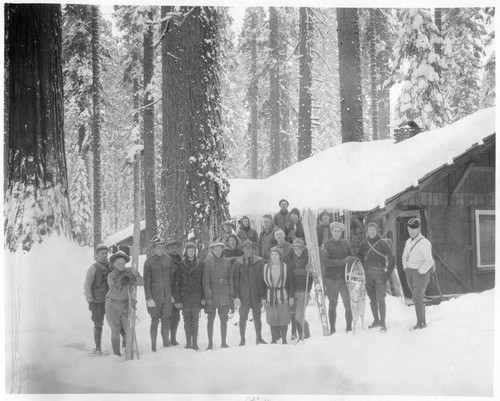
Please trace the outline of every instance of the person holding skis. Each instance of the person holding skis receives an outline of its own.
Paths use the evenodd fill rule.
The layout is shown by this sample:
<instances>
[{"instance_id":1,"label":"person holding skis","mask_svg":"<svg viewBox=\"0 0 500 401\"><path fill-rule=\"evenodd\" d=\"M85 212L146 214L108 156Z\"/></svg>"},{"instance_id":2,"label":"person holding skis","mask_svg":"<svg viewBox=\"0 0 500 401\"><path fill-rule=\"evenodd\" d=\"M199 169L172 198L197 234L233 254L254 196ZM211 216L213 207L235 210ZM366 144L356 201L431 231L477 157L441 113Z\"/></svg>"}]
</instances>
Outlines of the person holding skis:
<instances>
[{"instance_id":1,"label":"person holding skis","mask_svg":"<svg viewBox=\"0 0 500 401\"><path fill-rule=\"evenodd\" d=\"M432 256L432 247L430 241L421 234L421 224L419 218L412 218L407 222L407 227L410 237L406 242L402 258L403 267L405 271L408 284L412 293L412 299L415 307L417 323L412 329L422 329L426 327L425 306L423 299L428 283L429 285L431 270L435 263Z\"/></svg>"},{"instance_id":2,"label":"person holding skis","mask_svg":"<svg viewBox=\"0 0 500 401\"><path fill-rule=\"evenodd\" d=\"M251 229L250 220L248 216L244 216L239 220L240 226L240 228L237 234L238 237L241 241L242 242L248 239L250 240L256 245L258 241L258 235L256 231L252 228Z\"/></svg>"},{"instance_id":3,"label":"person holding skis","mask_svg":"<svg viewBox=\"0 0 500 401\"><path fill-rule=\"evenodd\" d=\"M105 297L109 289L107 280L107 276L111 271L108 260L108 250L107 246L103 244L99 244L96 248L95 253L95 263L91 265L87 271L84 286L84 294L89 305L89 309L91 313L91 319L94 324L93 334L94 334L95 347L92 352L94 355L102 355L101 346L101 342L104 318L105 316Z\"/></svg>"},{"instance_id":4,"label":"person holding skis","mask_svg":"<svg viewBox=\"0 0 500 401\"><path fill-rule=\"evenodd\" d=\"M297 208L293 208L290 212L290 217L291 221L285 225L285 231L286 239L289 243L293 243L296 238L300 238L305 240L305 235L302 223L300 219L300 213Z\"/></svg>"},{"instance_id":5,"label":"person holding skis","mask_svg":"<svg viewBox=\"0 0 500 401\"><path fill-rule=\"evenodd\" d=\"M113 352L116 356L121 356L120 349L120 333L124 332L126 336L131 335L128 330L129 304L128 293L129 295L129 286L134 285L144 285L144 280L139 273L134 271L130 268L126 268L126 263L130 262L130 257L122 251L118 251L110 257L110 263L114 266L114 270L108 274L107 278L109 289L106 295L105 306L106 319L111 329L111 340Z\"/></svg>"},{"instance_id":6,"label":"person holding skis","mask_svg":"<svg viewBox=\"0 0 500 401\"><path fill-rule=\"evenodd\" d=\"M178 241L171 239L167 239L166 244L166 249L169 257L170 257L175 271L182 268L182 260L180 254L182 250L182 243ZM170 344L173 346L178 346L179 344L176 339L177 330L180 320L181 309L173 306L171 315L170 338Z\"/></svg>"},{"instance_id":7,"label":"person holding skis","mask_svg":"<svg viewBox=\"0 0 500 401\"><path fill-rule=\"evenodd\" d=\"M273 220L273 222L275 226L284 230L287 223L291 222L290 214L288 210L289 202L285 199L283 199L279 201L280 211L274 215Z\"/></svg>"},{"instance_id":8,"label":"person holding skis","mask_svg":"<svg viewBox=\"0 0 500 401\"><path fill-rule=\"evenodd\" d=\"M372 324L367 327L371 328L380 327L381 332L386 332L386 305L385 301L387 290L387 282L394 269L396 260L394 254L389 245L379 234L378 225L374 222L369 222L366 229L367 238L361 243L356 256L362 261L366 274L366 290L370 300L370 304L374 320Z\"/></svg>"},{"instance_id":9,"label":"person holding skis","mask_svg":"<svg viewBox=\"0 0 500 401\"><path fill-rule=\"evenodd\" d=\"M346 332L352 331L352 321L353 317L352 313L347 285L345 279L345 265L355 259L352 252L350 245L345 239L341 238L342 234L345 230L345 225L339 222L331 222L330 227L332 238L325 243L322 258L323 266L325 273L325 291L329 301L329 308L328 312L330 324L330 334L336 333L336 309L338 302L338 297L340 293L345 310L346 326Z\"/></svg>"},{"instance_id":10,"label":"person holding skis","mask_svg":"<svg viewBox=\"0 0 500 401\"><path fill-rule=\"evenodd\" d=\"M262 222L263 226L258 241L258 255L260 256L267 262L269 256L269 252L272 247L276 244L275 235L276 227L274 226L272 217L269 213L263 216Z\"/></svg>"},{"instance_id":11,"label":"person holding skis","mask_svg":"<svg viewBox=\"0 0 500 401\"><path fill-rule=\"evenodd\" d=\"M245 346L245 334L248 315L251 308L252 312L255 330L256 334L256 344L266 344L261 335L262 326L261 319L261 299L265 297L265 287L262 279L263 275L264 260L260 257L254 254L255 245L250 239L246 239L242 244L243 256L237 258L233 265L234 275L234 290L235 296L234 301L235 307L239 309L240 346Z\"/></svg>"},{"instance_id":12,"label":"person holding skis","mask_svg":"<svg viewBox=\"0 0 500 401\"><path fill-rule=\"evenodd\" d=\"M270 326L272 337L272 344L276 344L279 337L282 337L282 344L287 344L286 338L288 326L290 323L290 309L294 304L294 287L293 276L289 267L283 261L283 251L277 247L273 247L270 251L270 258L269 262L265 264L263 271L263 278L266 288L265 296L261 297L261 304L266 308L266 318L267 322Z\"/></svg>"},{"instance_id":13,"label":"person holding skis","mask_svg":"<svg viewBox=\"0 0 500 401\"><path fill-rule=\"evenodd\" d=\"M161 322L161 333L164 347L170 347L170 342L169 337L173 298L172 295L172 286L175 269L171 258L165 254L165 240L155 235L151 241L153 255L144 262L144 286L147 305L147 310L151 317L150 335L151 339L151 350L156 353L156 347L157 331L160 320Z\"/></svg>"},{"instance_id":14,"label":"person holding skis","mask_svg":"<svg viewBox=\"0 0 500 401\"><path fill-rule=\"evenodd\" d=\"M174 292L175 306L178 310L182 310L186 340L186 349L192 349L198 352L199 348L197 342L198 336L199 320L201 309L205 304L203 289L203 279L204 263L198 259L196 243L188 242L185 246L181 262L181 267L176 270L174 278Z\"/></svg>"},{"instance_id":15,"label":"person holding skis","mask_svg":"<svg viewBox=\"0 0 500 401\"><path fill-rule=\"evenodd\" d=\"M223 250L225 246L224 243L217 242L210 245L212 255L207 259L203 276L203 288L206 301L205 312L208 316L207 330L209 342L207 350L213 350L213 329L216 312L218 312L220 321L221 333L221 348L229 348L226 342L228 315L234 296L234 291L233 272L230 261L222 255Z\"/></svg>"},{"instance_id":16,"label":"person holding skis","mask_svg":"<svg viewBox=\"0 0 500 401\"><path fill-rule=\"evenodd\" d=\"M319 216L320 220L320 224L317 227L317 235L318 243L320 248L324 248L324 244L332 238L330 227L331 221L330 213L326 209L321 212Z\"/></svg>"}]
</instances>

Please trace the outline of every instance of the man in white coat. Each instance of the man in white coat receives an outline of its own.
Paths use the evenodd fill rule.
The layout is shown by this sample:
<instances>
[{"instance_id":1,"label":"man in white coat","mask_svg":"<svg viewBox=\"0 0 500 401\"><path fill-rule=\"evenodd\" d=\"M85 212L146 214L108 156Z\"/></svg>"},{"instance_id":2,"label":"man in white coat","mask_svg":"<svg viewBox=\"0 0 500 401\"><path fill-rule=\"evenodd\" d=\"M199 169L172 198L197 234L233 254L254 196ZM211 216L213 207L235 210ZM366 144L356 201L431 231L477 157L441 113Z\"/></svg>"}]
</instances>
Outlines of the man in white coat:
<instances>
[{"instance_id":1,"label":"man in white coat","mask_svg":"<svg viewBox=\"0 0 500 401\"><path fill-rule=\"evenodd\" d=\"M417 325L412 329L422 329L426 327L425 310L425 306L423 300L426 288L430 281L431 270L434 266L434 261L432 255L432 247L430 242L421 233L421 227L419 218L413 218L408 221L407 226L410 237L405 244L402 260L403 266L405 270L407 281L412 293L412 297L415 308L417 319Z\"/></svg>"}]
</instances>

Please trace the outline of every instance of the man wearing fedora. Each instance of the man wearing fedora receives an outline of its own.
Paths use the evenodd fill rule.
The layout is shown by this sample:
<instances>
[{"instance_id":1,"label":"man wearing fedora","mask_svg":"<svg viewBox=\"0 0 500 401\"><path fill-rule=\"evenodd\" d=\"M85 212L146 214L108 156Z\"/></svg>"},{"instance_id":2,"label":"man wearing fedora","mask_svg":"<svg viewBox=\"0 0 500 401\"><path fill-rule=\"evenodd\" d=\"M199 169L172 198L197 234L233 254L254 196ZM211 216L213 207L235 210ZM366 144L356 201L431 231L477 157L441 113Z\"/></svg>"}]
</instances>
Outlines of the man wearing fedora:
<instances>
[{"instance_id":1,"label":"man wearing fedora","mask_svg":"<svg viewBox=\"0 0 500 401\"><path fill-rule=\"evenodd\" d=\"M425 306L423 299L428 283L429 285L431 270L435 265L432 255L432 247L430 241L421 234L421 221L417 218L412 218L407 222L407 227L410 237L406 242L402 258L402 262L409 287L412 293L412 299L415 307L417 323L412 329L422 329L426 327Z\"/></svg>"},{"instance_id":2,"label":"man wearing fedora","mask_svg":"<svg viewBox=\"0 0 500 401\"><path fill-rule=\"evenodd\" d=\"M246 239L241 246L244 255L236 259L233 265L234 275L234 291L235 297L234 301L235 307L239 309L240 346L245 346L245 338L246 326L250 309L252 310L254 325L256 336L256 344L266 344L261 335L262 328L261 315L261 299L265 297L265 293L266 289L262 278L263 274L264 260L260 257L254 254L255 245L250 239Z\"/></svg>"},{"instance_id":3,"label":"man wearing fedora","mask_svg":"<svg viewBox=\"0 0 500 401\"><path fill-rule=\"evenodd\" d=\"M237 243L238 247L241 243L241 241L236 232L234 229L234 225L232 220L227 220L223 222L222 223L223 232L217 239L216 237L215 242L219 242L223 243L225 247L229 247L229 237L232 235L236 236Z\"/></svg>"},{"instance_id":4,"label":"man wearing fedora","mask_svg":"<svg viewBox=\"0 0 500 401\"><path fill-rule=\"evenodd\" d=\"M182 260L181 255L182 247L182 243L176 240L172 239L166 239L166 248L168 255L171 259L174 271L176 271L182 268ZM176 340L176 336L178 327L180 320L181 308L179 308L174 305L172 308L171 318L170 335L170 343L173 347L179 345L178 341Z\"/></svg>"},{"instance_id":5,"label":"man wearing fedora","mask_svg":"<svg viewBox=\"0 0 500 401\"><path fill-rule=\"evenodd\" d=\"M171 258L165 254L165 240L155 235L151 241L153 255L147 259L144 265L144 286L148 312L151 317L150 335L151 339L151 350L156 353L156 348L157 330L161 319L161 333L164 347L170 347L169 333L170 329L170 320L172 308L172 286L175 270Z\"/></svg>"},{"instance_id":6,"label":"man wearing fedora","mask_svg":"<svg viewBox=\"0 0 500 401\"><path fill-rule=\"evenodd\" d=\"M101 342L104 318L105 316L105 297L109 289L107 277L111 270L108 260L108 250L107 246L103 244L99 244L96 248L95 253L95 263L90 266L87 272L84 284L84 291L86 299L89 305L89 309L91 312L91 319L94 324L94 335L95 347L92 353L97 355L101 355Z\"/></svg>"},{"instance_id":7,"label":"man wearing fedora","mask_svg":"<svg viewBox=\"0 0 500 401\"><path fill-rule=\"evenodd\" d=\"M107 278L109 290L106 296L105 307L106 319L111 329L111 341L114 355L121 356L120 349L120 333L125 332L128 336L128 317L129 311L128 286L133 285L144 285L144 280L138 272L134 272L131 268L126 268L126 263L130 262L130 257L122 251L118 251L110 257L110 262L114 268L112 272L108 274Z\"/></svg>"},{"instance_id":8,"label":"man wearing fedora","mask_svg":"<svg viewBox=\"0 0 500 401\"><path fill-rule=\"evenodd\" d=\"M345 239L341 238L343 232L345 232L345 225L339 222L331 222L330 229L333 237L324 244L323 255L322 260L325 273L324 275L325 289L326 294L329 300L329 310L328 310L330 325L330 334L336 333L336 309L338 302L338 298L340 293L345 308L346 328L346 332L352 331L352 314L349 295L347 285L345 279L345 267L347 263L355 259L352 252L350 245Z\"/></svg>"},{"instance_id":9,"label":"man wearing fedora","mask_svg":"<svg viewBox=\"0 0 500 401\"><path fill-rule=\"evenodd\" d=\"M283 230L285 230L285 228L286 224L291 222L290 212L288 210L289 202L285 199L281 199L279 202L280 211L273 216L273 220L274 226Z\"/></svg>"},{"instance_id":10,"label":"man wearing fedora","mask_svg":"<svg viewBox=\"0 0 500 401\"><path fill-rule=\"evenodd\" d=\"M205 264L205 270L203 274L203 288L206 301L205 312L208 316L207 330L209 343L206 350L213 350L213 331L216 312L218 312L220 321L221 333L221 348L229 348L226 342L228 315L234 294L233 271L229 260L222 255L225 244L220 242L215 242L209 246L213 254L207 260Z\"/></svg>"}]
</instances>

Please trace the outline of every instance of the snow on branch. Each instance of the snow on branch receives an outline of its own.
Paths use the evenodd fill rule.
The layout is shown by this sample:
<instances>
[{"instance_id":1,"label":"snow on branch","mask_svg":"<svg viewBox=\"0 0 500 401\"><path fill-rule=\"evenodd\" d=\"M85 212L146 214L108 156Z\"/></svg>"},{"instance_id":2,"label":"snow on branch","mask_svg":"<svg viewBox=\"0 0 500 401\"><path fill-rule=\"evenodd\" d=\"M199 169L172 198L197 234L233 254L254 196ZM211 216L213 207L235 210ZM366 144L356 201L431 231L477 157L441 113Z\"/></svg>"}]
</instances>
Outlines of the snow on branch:
<instances>
[{"instance_id":1,"label":"snow on branch","mask_svg":"<svg viewBox=\"0 0 500 401\"><path fill-rule=\"evenodd\" d=\"M140 144L136 144L130 148L125 159L127 163L133 163L136 155L140 154L143 151L144 145Z\"/></svg>"}]
</instances>

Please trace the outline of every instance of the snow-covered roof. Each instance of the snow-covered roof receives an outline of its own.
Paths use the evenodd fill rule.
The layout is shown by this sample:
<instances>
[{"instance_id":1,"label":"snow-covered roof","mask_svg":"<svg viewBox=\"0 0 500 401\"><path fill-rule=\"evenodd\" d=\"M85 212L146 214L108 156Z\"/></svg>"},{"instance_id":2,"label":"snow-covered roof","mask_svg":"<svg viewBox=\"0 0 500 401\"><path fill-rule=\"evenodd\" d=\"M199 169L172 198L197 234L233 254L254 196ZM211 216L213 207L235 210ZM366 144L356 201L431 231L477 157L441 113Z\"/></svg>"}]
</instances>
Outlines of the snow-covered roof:
<instances>
[{"instance_id":1,"label":"snow-covered roof","mask_svg":"<svg viewBox=\"0 0 500 401\"><path fill-rule=\"evenodd\" d=\"M283 198L289 201L290 207L320 209L342 209L356 211L367 211L379 207L383 208L386 200L410 187L418 185L418 180L444 165L453 163L453 159L477 144L482 144L483 139L495 133L495 108L488 108L477 112L443 128L424 132L398 143L392 139L369 142L349 142L327 149L264 180L230 179L229 208L232 217L247 214L263 214L279 210L278 201Z\"/></svg>"},{"instance_id":2,"label":"snow-covered roof","mask_svg":"<svg viewBox=\"0 0 500 401\"><path fill-rule=\"evenodd\" d=\"M120 242L127 238L131 237L133 236L134 224L132 224L127 227L126 228L107 237L105 241L104 240L105 245L110 246L111 246ZM144 220L140 220L140 231L144 230L146 225Z\"/></svg>"}]
</instances>

